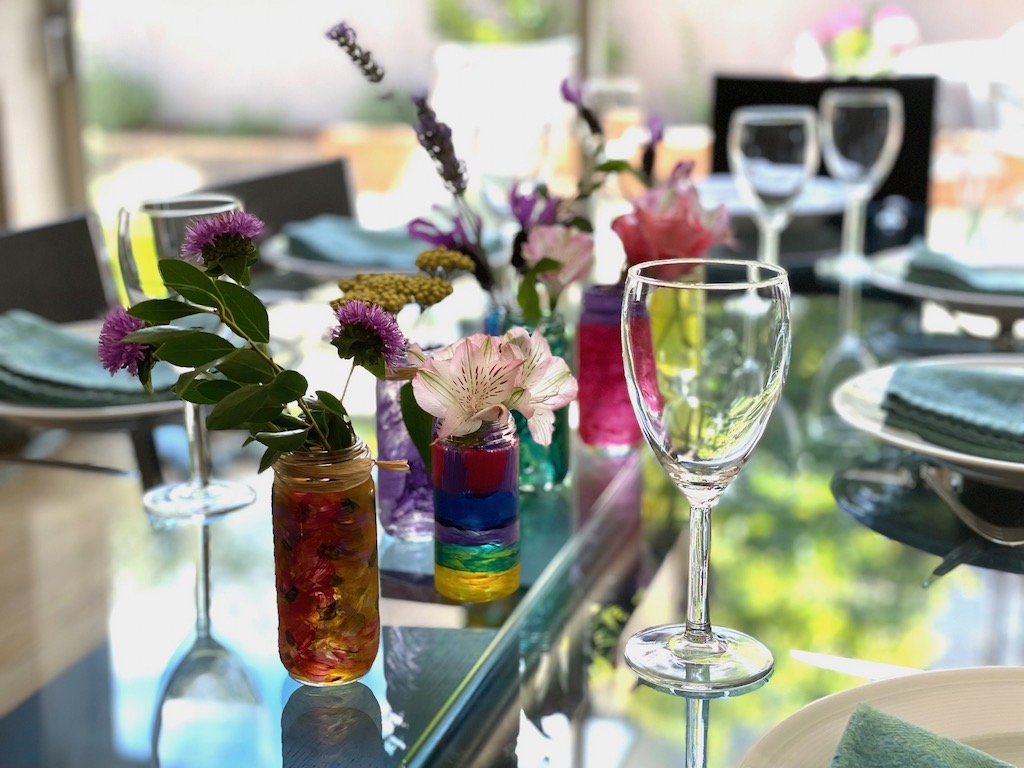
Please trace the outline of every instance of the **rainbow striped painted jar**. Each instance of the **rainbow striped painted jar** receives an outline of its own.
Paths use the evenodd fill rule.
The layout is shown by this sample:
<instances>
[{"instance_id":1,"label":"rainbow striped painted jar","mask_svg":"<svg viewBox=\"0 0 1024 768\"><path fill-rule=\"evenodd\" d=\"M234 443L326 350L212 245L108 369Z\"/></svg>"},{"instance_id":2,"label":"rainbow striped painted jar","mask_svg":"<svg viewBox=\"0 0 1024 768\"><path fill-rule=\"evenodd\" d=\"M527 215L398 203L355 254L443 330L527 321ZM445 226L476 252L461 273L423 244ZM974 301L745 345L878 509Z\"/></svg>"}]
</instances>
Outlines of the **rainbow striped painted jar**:
<instances>
[{"instance_id":1,"label":"rainbow striped painted jar","mask_svg":"<svg viewBox=\"0 0 1024 768\"><path fill-rule=\"evenodd\" d=\"M517 591L520 582L519 523L519 441L512 418L505 424L486 422L471 435L447 438L434 442L432 450L432 480L434 489L435 541L435 587L440 594L457 601L482 602L498 599Z\"/></svg>"}]
</instances>

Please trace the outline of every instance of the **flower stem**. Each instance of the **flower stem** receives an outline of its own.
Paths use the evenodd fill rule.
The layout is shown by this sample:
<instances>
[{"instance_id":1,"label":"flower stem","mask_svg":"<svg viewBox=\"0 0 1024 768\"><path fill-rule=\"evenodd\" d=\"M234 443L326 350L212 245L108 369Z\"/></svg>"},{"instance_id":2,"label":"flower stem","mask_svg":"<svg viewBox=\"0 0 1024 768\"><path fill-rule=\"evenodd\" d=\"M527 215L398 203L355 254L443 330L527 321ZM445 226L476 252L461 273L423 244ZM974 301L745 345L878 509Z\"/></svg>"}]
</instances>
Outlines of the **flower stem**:
<instances>
[{"instance_id":1,"label":"flower stem","mask_svg":"<svg viewBox=\"0 0 1024 768\"><path fill-rule=\"evenodd\" d=\"M250 348L254 351L265 361L270 365L275 374L281 373L283 369L261 346L255 342L244 332L240 329L231 316L230 312L225 311L221 315L221 321L234 333L246 341ZM295 401L304 415L305 419L316 436L322 447L326 450L330 449L327 437L321 430L313 418L311 411L303 399L299 398ZM351 370L349 376L351 377Z\"/></svg>"}]
</instances>

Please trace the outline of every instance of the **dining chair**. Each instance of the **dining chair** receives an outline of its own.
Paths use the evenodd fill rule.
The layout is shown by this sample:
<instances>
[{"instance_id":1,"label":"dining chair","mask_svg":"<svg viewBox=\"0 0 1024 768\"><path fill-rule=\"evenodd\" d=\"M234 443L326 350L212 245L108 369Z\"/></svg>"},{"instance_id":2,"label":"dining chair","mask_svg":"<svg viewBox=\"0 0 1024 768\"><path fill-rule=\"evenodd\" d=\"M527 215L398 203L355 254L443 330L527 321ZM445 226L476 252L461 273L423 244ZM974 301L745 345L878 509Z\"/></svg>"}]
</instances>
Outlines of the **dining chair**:
<instances>
[{"instance_id":1,"label":"dining chair","mask_svg":"<svg viewBox=\"0 0 1024 768\"><path fill-rule=\"evenodd\" d=\"M260 237L261 241L281 232L283 226L289 222L302 221L321 214L332 214L343 217L353 217L355 213L353 185L350 164L347 158L338 157L299 165L281 167L239 178L214 183L199 191L227 192L241 200L244 208L264 221L265 227ZM267 301L298 296L321 281L313 277L277 270L261 261L252 270L252 289Z\"/></svg>"},{"instance_id":2,"label":"dining chair","mask_svg":"<svg viewBox=\"0 0 1024 768\"><path fill-rule=\"evenodd\" d=\"M0 263L5 278L0 281L0 312L15 309L26 310L55 323L69 323L100 320L111 305L114 292L107 278L109 273L96 218L90 211L31 227L0 232ZM103 426L126 430L130 436L143 486L147 488L162 482L162 473L153 434L154 427L168 419L142 419ZM27 415L16 417L20 426L38 429L58 425L69 428L101 428L95 425L79 427L77 420L70 418L63 424L57 411L38 418ZM105 467L90 465L69 465L22 455L11 460L21 463L41 463L53 466L73 466L85 470L112 471Z\"/></svg>"}]
</instances>

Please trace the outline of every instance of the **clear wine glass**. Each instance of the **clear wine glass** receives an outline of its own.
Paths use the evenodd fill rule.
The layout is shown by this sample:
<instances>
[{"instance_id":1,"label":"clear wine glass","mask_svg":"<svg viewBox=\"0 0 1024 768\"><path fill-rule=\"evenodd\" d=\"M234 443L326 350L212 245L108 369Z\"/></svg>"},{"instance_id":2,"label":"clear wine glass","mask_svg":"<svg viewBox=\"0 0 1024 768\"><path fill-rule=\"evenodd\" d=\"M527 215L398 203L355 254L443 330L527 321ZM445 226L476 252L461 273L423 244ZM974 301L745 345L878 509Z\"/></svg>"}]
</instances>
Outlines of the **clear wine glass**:
<instances>
[{"instance_id":1,"label":"clear wine glass","mask_svg":"<svg viewBox=\"0 0 1024 768\"><path fill-rule=\"evenodd\" d=\"M184 652L170 667L161 687L151 734L152 764L155 768L169 768L173 766L241 764L255 765L260 763L262 712L260 695L242 660L212 636L209 609L209 525L197 526L200 538L199 556L196 565L196 619L194 635Z\"/></svg>"},{"instance_id":2,"label":"clear wine glass","mask_svg":"<svg viewBox=\"0 0 1024 768\"><path fill-rule=\"evenodd\" d=\"M852 375L875 367L877 363L861 334L861 288L870 267L864 253L867 206L871 198L891 172L903 141L904 115L902 98L896 90L885 88L844 88L828 88L822 95L819 106L823 158L829 173L845 185L847 201L843 221L840 253L836 258L820 260L816 265L817 275L838 282L839 340L826 356L813 382L811 418L812 430L824 434L823 418L827 423L828 401L833 387Z\"/></svg>"},{"instance_id":3,"label":"clear wine glass","mask_svg":"<svg viewBox=\"0 0 1024 768\"><path fill-rule=\"evenodd\" d=\"M703 698L732 695L755 688L767 680L775 665L770 651L756 639L735 630L712 626L709 615L708 586L712 511L720 497L751 455L781 394L790 356L791 338L788 276L781 267L757 261L692 259L650 262L632 267L627 274L622 311L622 330L626 375L633 407L647 439L662 466L690 502L688 599L685 623L648 628L631 637L625 648L625 660L643 680L657 688ZM757 388L751 386L748 359L753 356L761 373ZM738 313L733 308L749 296L750 311Z\"/></svg>"},{"instance_id":4,"label":"clear wine glass","mask_svg":"<svg viewBox=\"0 0 1024 768\"><path fill-rule=\"evenodd\" d=\"M146 299L166 298L170 293L160 278L157 265L158 259L181 258L181 245L187 226L198 218L241 209L241 202L228 194L205 193L185 196L144 200L136 210L120 209L118 217L118 263L121 284L129 302L134 303ZM155 525L170 525L200 521L247 506L255 500L255 491L247 484L211 478L211 458L203 406L185 402L185 421L189 450L189 478L186 482L165 484L151 489L144 495L144 506Z\"/></svg>"},{"instance_id":5,"label":"clear wine glass","mask_svg":"<svg viewBox=\"0 0 1024 768\"><path fill-rule=\"evenodd\" d=\"M753 207L758 230L758 259L769 264L777 264L779 260L779 237L791 219L792 205L811 177L817 173L820 157L816 123L817 115L811 107L792 105L756 105L735 109L730 118L727 140L727 151L729 166L741 193Z\"/></svg>"}]
</instances>

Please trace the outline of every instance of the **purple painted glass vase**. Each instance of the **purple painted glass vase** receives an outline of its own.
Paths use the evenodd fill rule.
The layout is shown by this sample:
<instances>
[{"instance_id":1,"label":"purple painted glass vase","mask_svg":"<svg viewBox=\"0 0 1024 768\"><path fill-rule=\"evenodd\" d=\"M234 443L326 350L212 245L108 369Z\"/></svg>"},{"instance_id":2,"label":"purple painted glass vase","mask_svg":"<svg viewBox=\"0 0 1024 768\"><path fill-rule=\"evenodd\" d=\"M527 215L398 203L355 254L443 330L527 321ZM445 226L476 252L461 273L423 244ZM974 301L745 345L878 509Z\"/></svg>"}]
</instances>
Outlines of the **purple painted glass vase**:
<instances>
[{"instance_id":1,"label":"purple painted glass vase","mask_svg":"<svg viewBox=\"0 0 1024 768\"><path fill-rule=\"evenodd\" d=\"M431 539L434 531L433 490L431 481L424 464L405 426L401 411L400 398L402 387L409 382L405 380L378 380L376 387L376 419L378 446L377 453L381 460L408 460L409 472L381 472L378 477L377 500L380 524L388 534L402 540L423 541Z\"/></svg>"}]
</instances>

